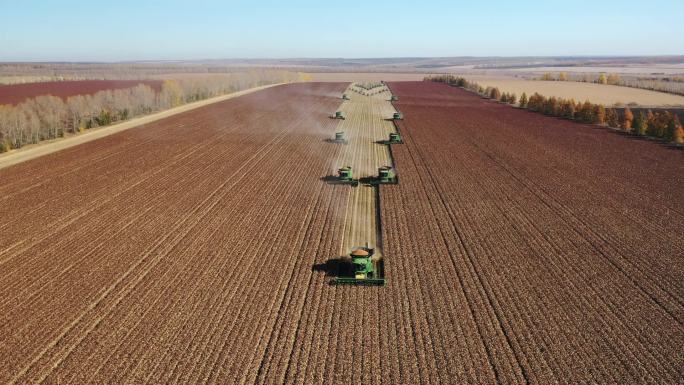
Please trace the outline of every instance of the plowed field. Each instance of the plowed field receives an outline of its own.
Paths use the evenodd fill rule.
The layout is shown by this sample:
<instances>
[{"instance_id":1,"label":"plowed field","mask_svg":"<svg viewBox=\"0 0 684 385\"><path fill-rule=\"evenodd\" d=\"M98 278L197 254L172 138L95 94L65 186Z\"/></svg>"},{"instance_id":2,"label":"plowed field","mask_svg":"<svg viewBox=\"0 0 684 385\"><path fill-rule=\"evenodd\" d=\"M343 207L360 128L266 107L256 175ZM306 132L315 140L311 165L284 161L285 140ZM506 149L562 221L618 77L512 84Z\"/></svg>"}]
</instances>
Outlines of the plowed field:
<instances>
[{"instance_id":1,"label":"plowed field","mask_svg":"<svg viewBox=\"0 0 684 385\"><path fill-rule=\"evenodd\" d=\"M50 95L59 97L65 99L69 96L94 94L99 91L121 89L134 87L140 84L148 85L158 92L161 90L162 81L154 80L84 80L82 81L65 81L43 82L21 84L5 85L0 85L0 105L7 104L17 104L27 99L45 95Z\"/></svg>"},{"instance_id":2,"label":"plowed field","mask_svg":"<svg viewBox=\"0 0 684 385\"><path fill-rule=\"evenodd\" d=\"M684 364L684 268L682 152L597 129L516 110L440 84L416 82L390 84L406 120L398 124L406 144L390 146L401 183L379 186L381 230L387 287L331 286L322 266L344 250L353 187L327 184L322 178L347 161L360 169L390 160L384 148L368 143L385 136L392 124L381 119L393 110L369 97L345 102L348 121L328 119L342 104L340 96L349 84L315 83L278 86L174 116L0 170L0 383L214 383L229 384L426 383L681 383ZM343 124L364 143L342 145L327 142ZM365 147L375 155L344 152Z\"/></svg>"},{"instance_id":3,"label":"plowed field","mask_svg":"<svg viewBox=\"0 0 684 385\"><path fill-rule=\"evenodd\" d=\"M629 139L606 130L541 116L485 100L464 91L436 83L391 83L392 91L401 98L395 104L406 117L399 125L406 144L393 147L393 155L401 175L401 184L381 189L385 256L396 261L419 261L426 274L411 274L391 264L389 275L395 283L417 280L407 286L419 294L415 300L425 306L426 325L440 325L445 337L431 338L438 362L464 381L555 383L680 383L684 378L684 237L684 209L684 153L647 141Z\"/></svg>"},{"instance_id":4,"label":"plowed field","mask_svg":"<svg viewBox=\"0 0 684 385\"><path fill-rule=\"evenodd\" d=\"M0 171L0 230L0 292L0 383L41 381L82 383L173 382L252 383L272 360L287 361L293 341L280 334L297 318L282 318L285 312L296 308L290 296L294 288L309 288L316 256L337 254L338 212L345 202L333 188L318 179L328 171L339 147L324 142L338 124L326 116L338 107L345 83L279 87L213 105L17 165Z\"/></svg>"}]
</instances>

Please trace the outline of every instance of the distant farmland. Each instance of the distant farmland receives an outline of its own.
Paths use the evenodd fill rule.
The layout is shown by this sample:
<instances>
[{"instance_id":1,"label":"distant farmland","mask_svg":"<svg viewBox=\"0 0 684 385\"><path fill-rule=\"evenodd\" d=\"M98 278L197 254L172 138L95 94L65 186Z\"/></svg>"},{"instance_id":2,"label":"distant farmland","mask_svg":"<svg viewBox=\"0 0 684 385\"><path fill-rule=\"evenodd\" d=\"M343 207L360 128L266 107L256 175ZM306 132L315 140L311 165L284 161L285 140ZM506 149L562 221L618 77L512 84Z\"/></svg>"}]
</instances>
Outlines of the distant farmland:
<instances>
[{"instance_id":1,"label":"distant farmland","mask_svg":"<svg viewBox=\"0 0 684 385\"><path fill-rule=\"evenodd\" d=\"M588 100L593 103L611 106L618 104L627 105L631 103L646 107L664 107L671 106L680 107L684 106L684 96L628 87L578 82L526 80L517 78L502 76L472 75L464 75L468 80L476 82L484 87L497 87L503 92L512 92L520 96L524 91L528 96L536 92L548 97L553 96L568 99L572 98L581 102Z\"/></svg>"},{"instance_id":2,"label":"distant farmland","mask_svg":"<svg viewBox=\"0 0 684 385\"><path fill-rule=\"evenodd\" d=\"M362 81L366 82L371 81L416 81L421 80L430 74L415 73L383 72L313 72L309 74L314 82L343 82Z\"/></svg>"},{"instance_id":3,"label":"distant farmland","mask_svg":"<svg viewBox=\"0 0 684 385\"><path fill-rule=\"evenodd\" d=\"M51 95L65 99L71 96L96 94L99 91L129 88L134 87L139 84L147 85L153 88L157 92L161 90L162 80L79 80L77 81L59 81L4 85L0 85L0 105L7 104L16 105L27 99L34 98L38 96Z\"/></svg>"}]
</instances>

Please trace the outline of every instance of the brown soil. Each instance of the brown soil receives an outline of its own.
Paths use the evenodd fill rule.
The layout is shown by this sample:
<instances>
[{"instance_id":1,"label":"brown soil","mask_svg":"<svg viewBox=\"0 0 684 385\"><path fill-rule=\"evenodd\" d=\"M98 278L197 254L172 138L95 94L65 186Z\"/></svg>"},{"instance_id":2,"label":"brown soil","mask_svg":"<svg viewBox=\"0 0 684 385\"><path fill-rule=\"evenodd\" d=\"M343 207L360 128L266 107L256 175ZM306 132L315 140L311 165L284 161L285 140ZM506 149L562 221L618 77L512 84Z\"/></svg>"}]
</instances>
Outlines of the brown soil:
<instances>
[{"instance_id":1,"label":"brown soil","mask_svg":"<svg viewBox=\"0 0 684 385\"><path fill-rule=\"evenodd\" d=\"M470 93L436 83L391 83L401 100L395 104L406 116L400 126L406 145L392 147L402 183L381 189L385 253L393 282L410 282L410 295L427 327L416 332L418 338L431 342L440 379L466 383L601 383L679 383L684 376L681 347L684 343L684 251L682 198L684 194L684 152L652 142L631 139L606 130L542 116L482 99Z\"/></svg>"},{"instance_id":2,"label":"brown soil","mask_svg":"<svg viewBox=\"0 0 684 385\"><path fill-rule=\"evenodd\" d=\"M334 208L344 206L344 200L319 178L326 173L339 147L325 142L338 123L327 117L341 102L328 94L341 95L345 84L300 84L276 87L195 110L0 170L0 219L0 282L0 354L3 358L0 383L42 381L67 383L168 382L253 383L269 354L277 361L291 355L280 321L292 325L298 318L281 318L290 305L292 289L308 289L315 257L336 253L340 241L331 227L341 222Z\"/></svg>"}]
</instances>

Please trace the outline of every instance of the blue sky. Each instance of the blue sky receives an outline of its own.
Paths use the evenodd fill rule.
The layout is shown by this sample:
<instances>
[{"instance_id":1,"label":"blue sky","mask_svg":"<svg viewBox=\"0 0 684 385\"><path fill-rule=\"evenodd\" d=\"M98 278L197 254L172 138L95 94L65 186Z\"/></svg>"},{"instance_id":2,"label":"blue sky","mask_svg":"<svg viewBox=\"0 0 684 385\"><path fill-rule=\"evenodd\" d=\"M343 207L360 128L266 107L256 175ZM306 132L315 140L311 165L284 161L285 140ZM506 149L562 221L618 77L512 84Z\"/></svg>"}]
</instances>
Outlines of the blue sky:
<instances>
[{"instance_id":1,"label":"blue sky","mask_svg":"<svg viewBox=\"0 0 684 385\"><path fill-rule=\"evenodd\" d=\"M83 61L156 60L222 58L349 57L476 56L591 55L684 54L682 23L684 4L683 0L616 1L596 0L552 1L512 1L494 0L474 2L442 1L359 1L355 0L319 1L223 1L213 0L179 1L112 0L104 1L0 0L0 61Z\"/></svg>"}]
</instances>

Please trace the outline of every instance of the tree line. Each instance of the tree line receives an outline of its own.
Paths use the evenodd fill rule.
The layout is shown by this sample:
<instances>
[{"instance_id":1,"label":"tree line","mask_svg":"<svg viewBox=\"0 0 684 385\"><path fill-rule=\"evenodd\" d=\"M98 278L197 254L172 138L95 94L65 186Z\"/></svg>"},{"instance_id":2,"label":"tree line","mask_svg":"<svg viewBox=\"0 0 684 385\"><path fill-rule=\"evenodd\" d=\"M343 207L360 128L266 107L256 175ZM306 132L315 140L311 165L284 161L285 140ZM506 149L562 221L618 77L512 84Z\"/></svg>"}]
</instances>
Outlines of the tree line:
<instances>
[{"instance_id":1,"label":"tree line","mask_svg":"<svg viewBox=\"0 0 684 385\"><path fill-rule=\"evenodd\" d=\"M91 95L81 95L69 97L64 100L58 97L47 95L29 99L17 105L0 105L0 152L20 148L25 145L56 138L140 116L188 103L263 85L299 80L297 74L284 71L259 71L252 72L225 74L208 74L163 81L160 93L155 92L151 87L142 84L128 89L104 90Z\"/></svg>"},{"instance_id":2,"label":"tree line","mask_svg":"<svg viewBox=\"0 0 684 385\"><path fill-rule=\"evenodd\" d=\"M550 81L569 81L621 86L642 89L679 95L684 95L684 80L680 77L660 77L662 78L649 77L621 76L617 74L611 74L601 73L597 75L585 74L569 74L565 72L561 72L554 74L547 72L540 76L537 80Z\"/></svg>"},{"instance_id":3,"label":"tree line","mask_svg":"<svg viewBox=\"0 0 684 385\"><path fill-rule=\"evenodd\" d=\"M570 99L548 97L535 93L528 97L524 92L519 98L514 94L502 92L496 87L483 87L474 82L468 81L464 78L451 75L440 75L425 78L425 80L445 83L453 86L457 86L477 93L484 97L514 105L536 112L551 116L560 117L585 123L602 125L622 130L635 135L653 137L676 143L684 143L684 129L677 114L666 111L640 111L636 117L628 106L621 115L615 108L607 108L600 104L594 104L588 101L580 102Z\"/></svg>"}]
</instances>

